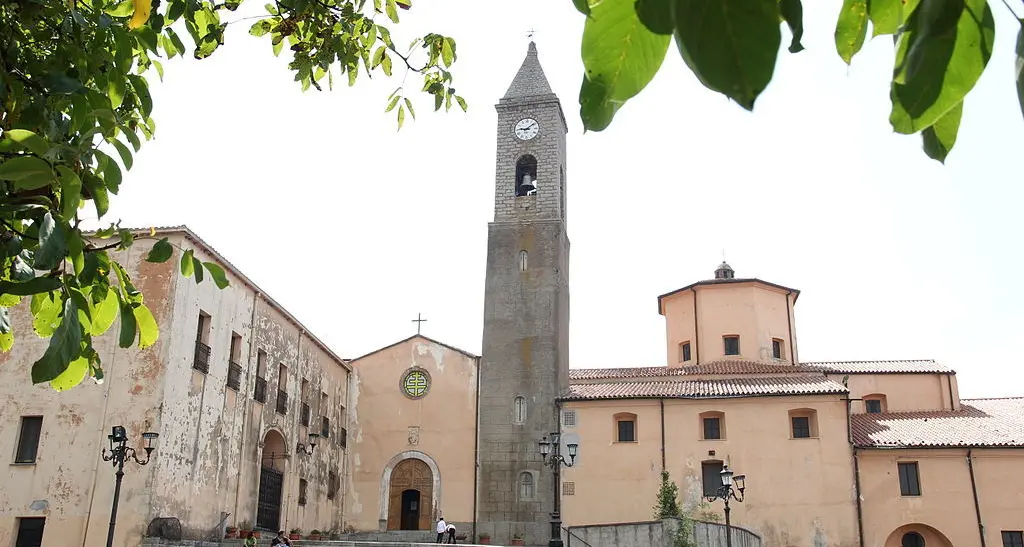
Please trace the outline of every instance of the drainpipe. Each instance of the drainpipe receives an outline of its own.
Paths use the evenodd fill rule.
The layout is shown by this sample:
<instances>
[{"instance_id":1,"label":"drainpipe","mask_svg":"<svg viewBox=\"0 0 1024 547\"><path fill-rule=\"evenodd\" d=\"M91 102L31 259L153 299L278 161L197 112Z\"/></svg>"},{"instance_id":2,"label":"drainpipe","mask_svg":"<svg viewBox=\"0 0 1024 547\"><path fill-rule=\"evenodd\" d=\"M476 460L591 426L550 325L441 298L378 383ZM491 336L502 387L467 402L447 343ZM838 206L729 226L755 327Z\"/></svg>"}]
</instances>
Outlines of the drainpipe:
<instances>
[{"instance_id":1,"label":"drainpipe","mask_svg":"<svg viewBox=\"0 0 1024 547\"><path fill-rule=\"evenodd\" d=\"M797 364L797 356L795 352L795 343L792 325L792 305L790 297L794 291L791 290L787 292L787 321L788 335L790 343L790 360L793 365Z\"/></svg>"},{"instance_id":2,"label":"drainpipe","mask_svg":"<svg viewBox=\"0 0 1024 547\"><path fill-rule=\"evenodd\" d=\"M479 424L480 416L479 404L480 400L480 378L481 374L480 367L480 357L476 357L476 381L475 424L476 430L474 438L474 467L475 465L474 480L472 526L472 541L476 541L477 533L477 521L478 515L477 511L478 503L479 474L480 470L479 459L479 444L480 428Z\"/></svg>"},{"instance_id":3,"label":"drainpipe","mask_svg":"<svg viewBox=\"0 0 1024 547\"><path fill-rule=\"evenodd\" d=\"M107 433L106 425L107 421L107 411L110 398L110 389L113 382L108 378L103 388L104 398L103 407L98 434L98 446L102 447ZM97 488L98 468L101 458L94 458L95 462L92 471L92 484L89 502L88 514L92 514ZM87 518L85 524L82 535L82 546L85 547L87 543L89 531L89 526L91 519ZM110 359L106 369L108 373L116 369L114 366L118 352L115 350L111 352ZM149 509L152 511L152 502Z\"/></svg>"},{"instance_id":4,"label":"drainpipe","mask_svg":"<svg viewBox=\"0 0 1024 547\"><path fill-rule=\"evenodd\" d=\"M977 490L972 458L972 449L969 447L967 454L967 460L971 482L972 492L974 504L979 531L981 547L986 547L985 533L982 518Z\"/></svg>"},{"instance_id":5,"label":"drainpipe","mask_svg":"<svg viewBox=\"0 0 1024 547\"><path fill-rule=\"evenodd\" d=\"M693 293L693 305L694 327L694 337L695 359L695 363L700 364L699 335L697 313L698 313L697 300L697 293L696 289L691 289Z\"/></svg>"},{"instance_id":6,"label":"drainpipe","mask_svg":"<svg viewBox=\"0 0 1024 547\"><path fill-rule=\"evenodd\" d=\"M864 537L863 514L861 496L860 474L859 467L859 454L856 446L854 446L853 451L855 482L856 505L859 545L860 547L864 547Z\"/></svg>"},{"instance_id":7,"label":"drainpipe","mask_svg":"<svg viewBox=\"0 0 1024 547\"><path fill-rule=\"evenodd\" d=\"M666 459L665 436L665 402L664 398L659 398L660 407L661 445L661 468L662 472L666 471Z\"/></svg>"}]
</instances>

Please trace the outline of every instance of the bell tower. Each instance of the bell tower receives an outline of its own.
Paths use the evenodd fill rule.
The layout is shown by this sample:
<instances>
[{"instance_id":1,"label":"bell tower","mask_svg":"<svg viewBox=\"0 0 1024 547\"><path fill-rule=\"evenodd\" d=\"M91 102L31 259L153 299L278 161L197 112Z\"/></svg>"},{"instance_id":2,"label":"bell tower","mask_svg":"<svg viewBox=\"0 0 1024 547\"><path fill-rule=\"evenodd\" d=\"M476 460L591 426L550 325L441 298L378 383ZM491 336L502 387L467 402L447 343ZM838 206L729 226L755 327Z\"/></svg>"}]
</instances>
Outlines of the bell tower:
<instances>
[{"instance_id":1,"label":"bell tower","mask_svg":"<svg viewBox=\"0 0 1024 547\"><path fill-rule=\"evenodd\" d=\"M479 404L479 478L478 533L491 533L494 544L508 544L514 534L520 534L528 545L546 545L551 534L548 523L555 508L556 485L550 469L545 467L538 450L538 440L559 430L559 412L554 400L568 387L569 280L569 242L566 230L566 122L558 98L552 91L539 62L536 45L531 40L527 54L509 88L496 106L497 118L494 220L489 225Z\"/></svg>"}]
</instances>

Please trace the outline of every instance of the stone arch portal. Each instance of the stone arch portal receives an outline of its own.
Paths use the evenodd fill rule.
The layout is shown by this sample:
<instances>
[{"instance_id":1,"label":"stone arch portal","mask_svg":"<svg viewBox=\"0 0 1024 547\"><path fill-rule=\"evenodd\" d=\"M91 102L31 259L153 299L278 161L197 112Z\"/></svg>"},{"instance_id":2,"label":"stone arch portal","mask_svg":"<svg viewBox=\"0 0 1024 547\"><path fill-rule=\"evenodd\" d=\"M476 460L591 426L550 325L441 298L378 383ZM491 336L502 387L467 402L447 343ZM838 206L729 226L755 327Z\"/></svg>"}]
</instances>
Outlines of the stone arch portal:
<instances>
[{"instance_id":1,"label":"stone arch portal","mask_svg":"<svg viewBox=\"0 0 1024 547\"><path fill-rule=\"evenodd\" d=\"M904 536L911 533L918 533L924 541L924 547L953 547L953 545L947 537L939 531L931 526L919 523L902 525L895 529L887 538L883 547L903 547Z\"/></svg>"},{"instance_id":2,"label":"stone arch portal","mask_svg":"<svg viewBox=\"0 0 1024 547\"><path fill-rule=\"evenodd\" d=\"M383 530L432 530L434 520L440 515L440 475L436 462L429 456L419 451L408 451L397 455L388 463L383 473L380 490L380 504L379 527Z\"/></svg>"},{"instance_id":3,"label":"stone arch portal","mask_svg":"<svg viewBox=\"0 0 1024 547\"><path fill-rule=\"evenodd\" d=\"M271 429L265 434L262 443L261 462L259 480L256 525L257 529L276 531L280 529L281 511L285 471L287 460L287 453L285 439L279 431Z\"/></svg>"}]
</instances>

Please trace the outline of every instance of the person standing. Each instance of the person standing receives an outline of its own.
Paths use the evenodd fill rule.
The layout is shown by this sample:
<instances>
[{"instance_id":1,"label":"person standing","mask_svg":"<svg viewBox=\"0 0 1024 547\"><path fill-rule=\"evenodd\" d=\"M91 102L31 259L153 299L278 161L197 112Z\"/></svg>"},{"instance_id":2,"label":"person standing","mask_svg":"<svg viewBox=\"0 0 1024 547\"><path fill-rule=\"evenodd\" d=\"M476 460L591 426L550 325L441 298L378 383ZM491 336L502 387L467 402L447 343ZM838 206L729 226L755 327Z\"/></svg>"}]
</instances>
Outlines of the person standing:
<instances>
[{"instance_id":1,"label":"person standing","mask_svg":"<svg viewBox=\"0 0 1024 547\"><path fill-rule=\"evenodd\" d=\"M447 543L452 544L456 543L455 536L456 538L456 528L454 524L448 522L447 529Z\"/></svg>"},{"instance_id":2,"label":"person standing","mask_svg":"<svg viewBox=\"0 0 1024 547\"><path fill-rule=\"evenodd\" d=\"M271 542L271 546L291 546L290 542L286 535L284 530L280 530L277 535Z\"/></svg>"},{"instance_id":3,"label":"person standing","mask_svg":"<svg viewBox=\"0 0 1024 547\"><path fill-rule=\"evenodd\" d=\"M436 541L437 544L443 543L444 537L447 530L447 525L443 517L440 517L436 527L437 536Z\"/></svg>"}]
</instances>

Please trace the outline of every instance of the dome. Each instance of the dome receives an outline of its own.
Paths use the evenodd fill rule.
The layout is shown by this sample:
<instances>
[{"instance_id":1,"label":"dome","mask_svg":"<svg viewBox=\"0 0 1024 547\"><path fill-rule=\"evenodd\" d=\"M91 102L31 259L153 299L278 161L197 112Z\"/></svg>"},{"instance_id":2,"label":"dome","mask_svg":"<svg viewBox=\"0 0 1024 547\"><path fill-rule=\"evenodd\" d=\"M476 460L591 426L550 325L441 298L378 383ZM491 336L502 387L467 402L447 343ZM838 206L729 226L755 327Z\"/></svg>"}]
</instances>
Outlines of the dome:
<instances>
[{"instance_id":1,"label":"dome","mask_svg":"<svg viewBox=\"0 0 1024 547\"><path fill-rule=\"evenodd\" d=\"M715 279L734 279L734 271L732 267L727 263L724 260L718 267L715 271Z\"/></svg>"}]
</instances>

